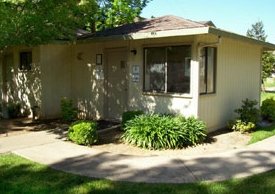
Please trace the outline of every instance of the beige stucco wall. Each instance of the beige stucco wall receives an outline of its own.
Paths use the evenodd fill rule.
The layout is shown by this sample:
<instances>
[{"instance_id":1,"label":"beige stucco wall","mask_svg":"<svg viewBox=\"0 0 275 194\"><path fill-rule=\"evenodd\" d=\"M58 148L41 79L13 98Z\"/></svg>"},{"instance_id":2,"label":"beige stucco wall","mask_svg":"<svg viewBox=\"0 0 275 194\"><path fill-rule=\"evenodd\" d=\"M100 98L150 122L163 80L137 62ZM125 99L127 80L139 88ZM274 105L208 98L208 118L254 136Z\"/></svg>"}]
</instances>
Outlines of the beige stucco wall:
<instances>
[{"instance_id":1,"label":"beige stucco wall","mask_svg":"<svg viewBox=\"0 0 275 194\"><path fill-rule=\"evenodd\" d=\"M38 47L15 47L13 48L9 48L4 51L1 55L1 96L2 96L1 100L6 101L7 104L16 103L21 103L22 113L27 115L31 114L30 107L41 104L41 82L40 78L41 74L40 67L40 55ZM33 62L31 71L21 71L19 68L19 54L23 51L32 51Z\"/></svg>"},{"instance_id":2,"label":"beige stucco wall","mask_svg":"<svg viewBox=\"0 0 275 194\"><path fill-rule=\"evenodd\" d=\"M195 92L197 92L197 87L192 83L191 94L189 95L162 95L143 93L143 48L149 46L158 46L177 45L188 44L192 45L193 50L196 51L196 47L194 43L194 37L189 36L186 37L140 40L117 41L103 42L95 42L75 45L73 50L72 59L72 97L77 104L79 109L82 110L84 115L88 117L95 117L97 118L104 117L104 101L106 97L106 92L104 88L104 79L97 79L96 76L96 54L103 54L103 62L102 66L105 75L107 62L105 53L107 49L114 48L126 48L129 52L127 54L127 60L128 88L128 110L142 110L147 113L169 113L182 114L188 116L195 115L197 114L196 110L197 104L194 100ZM140 82L132 82L132 66L140 66ZM196 75L191 77L191 83L196 81L193 79L198 79ZM137 54L135 55L129 51L133 49L137 50ZM197 55L193 54L193 58L195 59ZM80 55L82 59L78 59Z\"/></svg>"},{"instance_id":3,"label":"beige stucco wall","mask_svg":"<svg viewBox=\"0 0 275 194\"><path fill-rule=\"evenodd\" d=\"M199 48L205 44L217 42L218 37L213 35L202 35L198 36L191 36L168 38L143 39L137 40L106 41L79 43L74 45L58 44L44 45L33 49L33 55L34 67L31 72L19 72L19 53L23 48L14 48L10 52L14 58L13 66L10 67L9 74L12 84L19 84L20 86L17 91L9 89L10 94L18 99L24 100L26 106L30 107L36 105L41 106L41 116L46 118L51 117L59 117L61 113L60 106L60 101L63 96L73 100L76 107L82 111L81 116L88 118L104 118L106 107L106 92L105 87L106 81L105 77L107 64L106 53L107 49L124 48L128 49L127 56L126 71L128 75L128 98L127 102L129 110L142 110L147 113L170 113L181 114L187 116L193 115L206 122L210 131L225 126L228 119L234 116L234 109L239 108L245 98L260 100L260 95L261 49L257 46L223 37L221 43L217 45L217 64L216 93L208 95L199 95L198 92L199 75L198 70ZM164 95L148 93L143 93L143 74L144 70L143 57L143 48L153 46L183 45L188 44L192 45L191 84L191 93L188 95ZM140 82L132 82L132 66L140 66ZM96 63L96 54L102 54L103 58L103 62L100 66L103 70L102 77L98 76L99 67ZM129 51L133 49L137 51L136 56ZM8 88L14 88L13 85Z\"/></svg>"},{"instance_id":4,"label":"beige stucco wall","mask_svg":"<svg viewBox=\"0 0 275 194\"><path fill-rule=\"evenodd\" d=\"M234 110L241 107L243 100L247 99L260 101L261 65L261 51L260 47L248 43L237 41L227 38L222 37L222 42L217 47L217 62L216 93L208 95L201 95L199 101L199 118L203 120L207 123L209 130L214 130L226 126L228 119L235 117Z\"/></svg>"},{"instance_id":5,"label":"beige stucco wall","mask_svg":"<svg viewBox=\"0 0 275 194\"><path fill-rule=\"evenodd\" d=\"M72 53L72 46L64 44L54 44L50 45L44 45L40 47L40 51L41 55L40 57L41 61L41 84L42 88L41 93L42 93L41 100L41 115L46 118L55 117L59 117L61 113L60 102L63 97L71 98L71 79Z\"/></svg>"}]
</instances>

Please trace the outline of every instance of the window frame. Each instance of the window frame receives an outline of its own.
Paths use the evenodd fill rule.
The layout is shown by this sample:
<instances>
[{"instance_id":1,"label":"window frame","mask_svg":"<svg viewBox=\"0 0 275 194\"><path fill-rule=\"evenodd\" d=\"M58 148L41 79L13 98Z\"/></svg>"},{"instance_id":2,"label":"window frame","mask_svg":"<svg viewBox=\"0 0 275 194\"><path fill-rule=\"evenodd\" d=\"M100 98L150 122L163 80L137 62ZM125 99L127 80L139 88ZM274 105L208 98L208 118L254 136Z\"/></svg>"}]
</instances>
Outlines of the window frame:
<instances>
[{"instance_id":1,"label":"window frame","mask_svg":"<svg viewBox=\"0 0 275 194\"><path fill-rule=\"evenodd\" d=\"M156 95L178 96L191 96L192 91L191 88L192 83L191 82L192 78L191 80L192 71L191 73L191 67L192 51L193 53L192 47L193 49L192 44L182 44L168 45L164 44L166 45L152 45L144 47L143 48L143 94ZM185 56L185 61L187 57L188 58L190 62L189 66L190 70L189 81L189 93L185 92L169 92L167 91L168 79L168 66L167 49L170 47L183 47L185 46L189 46L190 50L190 56L186 57ZM164 84L165 86L164 91L158 91L150 90L146 90L146 70L147 72L146 65L147 56L146 53L146 49L150 49L151 48L163 48L165 51L165 57L164 66L165 64L164 71L165 69L164 76ZM184 69L186 68L184 64Z\"/></svg>"},{"instance_id":2,"label":"window frame","mask_svg":"<svg viewBox=\"0 0 275 194\"><path fill-rule=\"evenodd\" d=\"M32 71L33 58L33 54L32 50L27 50L25 51L20 51L19 54L19 70L22 71ZM23 60L26 60L28 65L23 65ZM30 54L30 61L29 61L28 57L29 58L28 54L29 56ZM22 58L25 57L24 59ZM24 55L26 56L23 56Z\"/></svg>"},{"instance_id":3,"label":"window frame","mask_svg":"<svg viewBox=\"0 0 275 194\"><path fill-rule=\"evenodd\" d=\"M205 57L206 55L204 62L205 60L204 75L205 75L204 78L205 92L203 92L199 91L199 94L202 95L215 94L216 92L216 83L217 65L217 55L218 51L217 47L213 46L208 46L200 49L199 53L201 58L201 50L204 49L205 49ZM213 48L214 50L213 70L212 68L213 74L213 91L209 92L208 91L208 75L209 77L208 70L208 52L209 52L208 48ZM201 67L201 59L200 60L200 69ZM200 84L201 84L201 80L200 79L199 84ZM200 89L200 85L199 85L199 89Z\"/></svg>"}]
</instances>

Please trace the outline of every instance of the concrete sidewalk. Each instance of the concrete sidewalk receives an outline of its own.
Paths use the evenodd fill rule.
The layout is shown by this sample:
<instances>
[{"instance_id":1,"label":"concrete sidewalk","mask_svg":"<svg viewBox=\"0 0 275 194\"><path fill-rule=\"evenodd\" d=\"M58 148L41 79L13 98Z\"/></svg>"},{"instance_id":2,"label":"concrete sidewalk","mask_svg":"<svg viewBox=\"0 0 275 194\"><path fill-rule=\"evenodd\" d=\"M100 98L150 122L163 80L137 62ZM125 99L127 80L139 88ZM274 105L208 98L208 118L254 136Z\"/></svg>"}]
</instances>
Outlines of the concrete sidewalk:
<instances>
[{"instance_id":1,"label":"concrete sidewalk","mask_svg":"<svg viewBox=\"0 0 275 194\"><path fill-rule=\"evenodd\" d=\"M68 172L96 178L104 178L117 181L144 182L153 183L189 183L201 181L220 181L235 178L245 177L275 169L275 136L265 140L238 150L222 153L195 157L178 155L166 157L162 156L140 156L120 155L101 151L97 149L76 145L72 143L64 141L58 134L53 134L48 131L42 131L40 132L33 132L15 136L0 138L0 154L11 152L34 161L50 166L56 169Z\"/></svg>"}]
</instances>

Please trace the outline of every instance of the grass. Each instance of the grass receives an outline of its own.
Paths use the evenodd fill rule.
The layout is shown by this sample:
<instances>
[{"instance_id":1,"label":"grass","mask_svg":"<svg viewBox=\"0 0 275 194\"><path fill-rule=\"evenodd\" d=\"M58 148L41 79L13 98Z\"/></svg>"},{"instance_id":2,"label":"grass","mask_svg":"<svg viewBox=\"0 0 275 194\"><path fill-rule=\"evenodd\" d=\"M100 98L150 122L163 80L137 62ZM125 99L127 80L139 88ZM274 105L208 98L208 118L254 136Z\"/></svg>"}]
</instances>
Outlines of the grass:
<instances>
[{"instance_id":1,"label":"grass","mask_svg":"<svg viewBox=\"0 0 275 194\"><path fill-rule=\"evenodd\" d=\"M202 194L221 193L231 194L240 193L263 193L261 194L270 193L274 193L275 187L275 171L272 171L242 179L235 179L221 182L211 183L202 182L191 184L156 184L138 183L118 182L101 179L93 179L76 175L54 170L48 167L11 154L0 156L0 193L14 193L18 194L23 193L34 193L38 194L49 193L64 193L68 194L73 193L81 194L88 193L96 193L100 194L115 193L129 193L134 194L143 193L148 194L173 193L177 194L178 193L194 194L198 193Z\"/></svg>"},{"instance_id":2,"label":"grass","mask_svg":"<svg viewBox=\"0 0 275 194\"><path fill-rule=\"evenodd\" d=\"M253 131L250 141L247 143L249 144L247 145L252 144L265 139L275 135L275 125L273 125L271 126L258 128L254 133Z\"/></svg>"}]
</instances>

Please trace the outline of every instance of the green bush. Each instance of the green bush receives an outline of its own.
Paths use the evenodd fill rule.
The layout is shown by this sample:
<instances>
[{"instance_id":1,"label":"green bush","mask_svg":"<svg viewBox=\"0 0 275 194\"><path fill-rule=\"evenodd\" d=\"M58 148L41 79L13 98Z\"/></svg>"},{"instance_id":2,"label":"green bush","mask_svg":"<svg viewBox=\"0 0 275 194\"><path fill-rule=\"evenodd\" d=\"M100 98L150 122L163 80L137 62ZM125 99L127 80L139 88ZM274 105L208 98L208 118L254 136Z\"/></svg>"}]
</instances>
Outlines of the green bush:
<instances>
[{"instance_id":1,"label":"green bush","mask_svg":"<svg viewBox=\"0 0 275 194\"><path fill-rule=\"evenodd\" d=\"M80 120L75 122L69 127L68 134L68 140L70 140L76 143L76 144L85 145L91 145L97 142L98 141L97 124L97 123L93 121L84 120Z\"/></svg>"},{"instance_id":2,"label":"green bush","mask_svg":"<svg viewBox=\"0 0 275 194\"><path fill-rule=\"evenodd\" d=\"M122 116L122 120L121 125L122 123L122 129L126 128L125 127L125 125L128 121L133 119L137 116L143 114L143 111L139 110L135 110L137 111L125 111Z\"/></svg>"},{"instance_id":3,"label":"green bush","mask_svg":"<svg viewBox=\"0 0 275 194\"><path fill-rule=\"evenodd\" d=\"M271 98L269 98L265 99L262 103L261 110L261 114L264 119L270 121L275 121L275 101L272 96Z\"/></svg>"},{"instance_id":4,"label":"green bush","mask_svg":"<svg viewBox=\"0 0 275 194\"><path fill-rule=\"evenodd\" d=\"M198 143L202 143L206 136L206 126L203 122L198 120L193 117L186 118L182 116L175 117L167 115L161 115L157 114L149 115L142 114L127 122L125 128L125 132L122 136L122 140L125 142L138 147L149 149L175 149L195 145Z\"/></svg>"},{"instance_id":5,"label":"green bush","mask_svg":"<svg viewBox=\"0 0 275 194\"><path fill-rule=\"evenodd\" d=\"M74 108L73 105L73 100L67 100L65 97L61 99L61 110L62 118L63 118L65 122L70 122L77 117L77 108Z\"/></svg>"},{"instance_id":6,"label":"green bush","mask_svg":"<svg viewBox=\"0 0 275 194\"><path fill-rule=\"evenodd\" d=\"M253 130L255 127L256 129L256 123L258 122L259 114L259 109L258 109L254 106L258 105L258 102L255 100L250 100L246 98L246 100L242 100L243 104L240 109L235 109L235 111L238 115L239 116L235 119L230 119L228 123L228 127L233 130L242 132L247 132Z\"/></svg>"},{"instance_id":7,"label":"green bush","mask_svg":"<svg viewBox=\"0 0 275 194\"><path fill-rule=\"evenodd\" d=\"M21 105L20 103L10 103L7 107L9 117L11 118L15 118L19 117L20 113Z\"/></svg>"}]
</instances>

